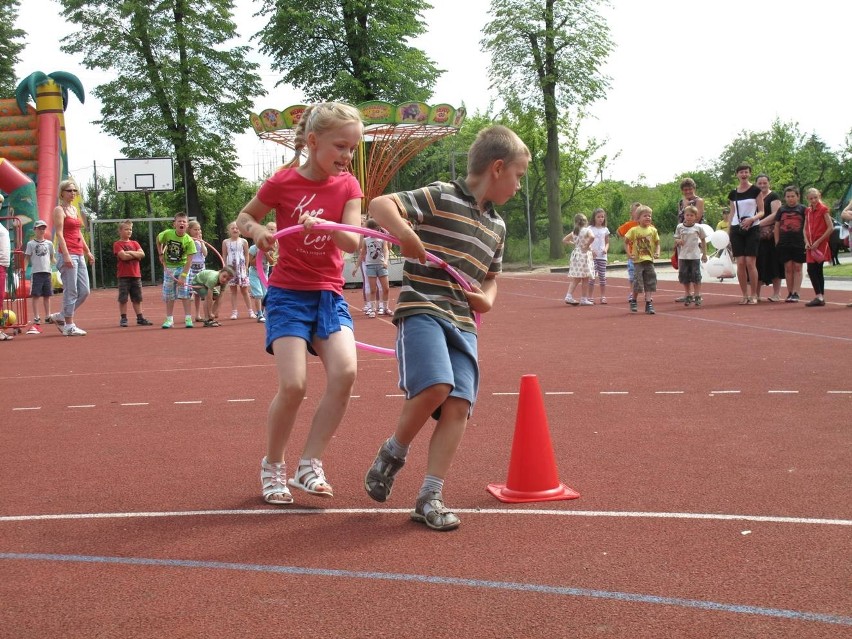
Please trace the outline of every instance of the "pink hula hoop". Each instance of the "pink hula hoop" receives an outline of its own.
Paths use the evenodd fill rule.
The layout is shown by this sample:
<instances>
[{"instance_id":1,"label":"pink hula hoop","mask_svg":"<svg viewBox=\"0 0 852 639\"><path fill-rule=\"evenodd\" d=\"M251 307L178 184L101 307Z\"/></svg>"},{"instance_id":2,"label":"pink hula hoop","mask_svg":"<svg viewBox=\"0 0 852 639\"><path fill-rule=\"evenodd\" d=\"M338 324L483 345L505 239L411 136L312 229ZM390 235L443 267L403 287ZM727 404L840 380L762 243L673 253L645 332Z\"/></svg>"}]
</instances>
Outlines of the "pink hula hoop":
<instances>
[{"instance_id":1,"label":"pink hula hoop","mask_svg":"<svg viewBox=\"0 0 852 639\"><path fill-rule=\"evenodd\" d=\"M366 236L382 239L396 245L400 245L399 240L388 234L368 228L336 223L320 223L314 225L310 231L344 231L356 233ZM469 291L473 290L468 281L459 274L457 270L440 258L426 251L426 258L449 273L464 290ZM356 341L356 346L364 350L381 354L395 356L394 350ZM256 266L259 278L264 286L268 286L268 279L262 265L262 251L257 251ZM272 236L276 239L304 230L303 225L294 225L277 232ZM478 327L480 323L480 318L478 313L472 313Z\"/></svg>"}]
</instances>

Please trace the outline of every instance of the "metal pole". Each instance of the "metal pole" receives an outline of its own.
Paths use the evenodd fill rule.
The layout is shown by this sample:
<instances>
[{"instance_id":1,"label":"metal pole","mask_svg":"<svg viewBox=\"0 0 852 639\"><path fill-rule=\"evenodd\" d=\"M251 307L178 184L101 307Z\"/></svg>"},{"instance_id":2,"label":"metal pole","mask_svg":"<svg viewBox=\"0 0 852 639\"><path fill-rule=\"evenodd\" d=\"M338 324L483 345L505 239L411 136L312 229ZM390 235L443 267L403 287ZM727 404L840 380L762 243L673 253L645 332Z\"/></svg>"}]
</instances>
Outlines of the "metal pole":
<instances>
[{"instance_id":1,"label":"metal pole","mask_svg":"<svg viewBox=\"0 0 852 639\"><path fill-rule=\"evenodd\" d=\"M528 173L525 173L525 197L526 213L528 225L528 260L529 268L531 271L533 267L532 256L531 222L530 210L529 183Z\"/></svg>"},{"instance_id":2,"label":"metal pole","mask_svg":"<svg viewBox=\"0 0 852 639\"><path fill-rule=\"evenodd\" d=\"M157 250L154 240L153 231L153 222L149 220L148 222L149 238L149 248L151 268L151 284L154 285L157 283L155 267L155 258L154 254Z\"/></svg>"}]
</instances>

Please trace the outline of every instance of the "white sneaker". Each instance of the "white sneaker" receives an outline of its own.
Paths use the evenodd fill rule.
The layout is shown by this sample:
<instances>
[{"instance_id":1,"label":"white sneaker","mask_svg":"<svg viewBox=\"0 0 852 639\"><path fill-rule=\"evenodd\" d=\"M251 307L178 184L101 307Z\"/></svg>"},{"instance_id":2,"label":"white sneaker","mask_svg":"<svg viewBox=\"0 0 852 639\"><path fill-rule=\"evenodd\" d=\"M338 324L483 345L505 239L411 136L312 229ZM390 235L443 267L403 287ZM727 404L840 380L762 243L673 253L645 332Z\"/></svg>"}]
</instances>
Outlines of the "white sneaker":
<instances>
[{"instance_id":1,"label":"white sneaker","mask_svg":"<svg viewBox=\"0 0 852 639\"><path fill-rule=\"evenodd\" d=\"M87 335L87 332L80 328L76 326L70 326L72 327L62 329L62 334L65 336L83 336Z\"/></svg>"},{"instance_id":2,"label":"white sneaker","mask_svg":"<svg viewBox=\"0 0 852 639\"><path fill-rule=\"evenodd\" d=\"M253 310L249 312L249 318L252 319L257 319L257 315Z\"/></svg>"},{"instance_id":3,"label":"white sneaker","mask_svg":"<svg viewBox=\"0 0 852 639\"><path fill-rule=\"evenodd\" d=\"M64 317L59 313L54 313L50 315L53 324L54 323L59 331L64 334L65 322Z\"/></svg>"},{"instance_id":4,"label":"white sneaker","mask_svg":"<svg viewBox=\"0 0 852 639\"><path fill-rule=\"evenodd\" d=\"M594 302L589 299L586 298L582 298L579 303L579 305L584 306L589 306L594 305Z\"/></svg>"},{"instance_id":5,"label":"white sneaker","mask_svg":"<svg viewBox=\"0 0 852 639\"><path fill-rule=\"evenodd\" d=\"M238 311L234 310L231 314L229 319L234 320L238 319Z\"/></svg>"}]
</instances>

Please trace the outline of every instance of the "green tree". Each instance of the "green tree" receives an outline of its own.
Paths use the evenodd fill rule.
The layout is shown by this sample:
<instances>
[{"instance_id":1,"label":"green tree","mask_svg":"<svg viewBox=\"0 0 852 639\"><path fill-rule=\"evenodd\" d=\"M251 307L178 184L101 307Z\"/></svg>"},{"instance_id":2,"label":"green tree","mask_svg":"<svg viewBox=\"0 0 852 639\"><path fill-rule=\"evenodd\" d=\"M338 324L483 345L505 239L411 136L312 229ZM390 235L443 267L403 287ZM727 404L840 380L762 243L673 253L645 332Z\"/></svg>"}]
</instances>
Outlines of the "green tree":
<instances>
[{"instance_id":1,"label":"green tree","mask_svg":"<svg viewBox=\"0 0 852 639\"><path fill-rule=\"evenodd\" d=\"M563 228L561 198L560 123L575 115L580 118L580 109L604 96L610 80L600 72L600 67L612 49L605 20L597 11L602 2L590 0L492 0L490 12L492 18L486 26L481 44L491 57L490 68L492 87L540 111L545 127L547 141L544 162L546 181L548 228L551 258L561 258Z\"/></svg>"},{"instance_id":2,"label":"green tree","mask_svg":"<svg viewBox=\"0 0 852 639\"><path fill-rule=\"evenodd\" d=\"M16 82L14 67L20 60L18 56L24 48L26 43L21 40L26 36L26 32L14 27L18 14L19 0L1 0L0 5L0 97L11 97L14 93Z\"/></svg>"},{"instance_id":3,"label":"green tree","mask_svg":"<svg viewBox=\"0 0 852 639\"><path fill-rule=\"evenodd\" d=\"M93 92L102 102L102 118L98 122L105 132L123 141L122 152L129 157L168 155L176 158L177 178L182 183L187 211L203 224L206 216L201 206L198 182L236 177L237 158L232 135L248 128L246 114L253 104L253 97L266 94L256 71L258 64L246 60L250 47L234 45L232 41L238 35L233 21L231 0L165 0L155 3L138 0L61 0L64 18L79 27L74 37L67 40L61 49L67 53L83 53L83 65L90 69L103 69L115 74L116 79L96 87Z\"/></svg>"},{"instance_id":4,"label":"green tree","mask_svg":"<svg viewBox=\"0 0 852 639\"><path fill-rule=\"evenodd\" d=\"M273 3L265 3L260 13L270 17L268 24L257 35L261 44L261 50L273 58L273 67L284 74L278 84L288 83L302 90L310 101L342 100L355 104L370 100L384 100L396 103L407 100L426 100L431 97L433 85L441 72L423 52L406 43L426 32L421 12L432 7L428 3L405 0L304 0L297 2L277 0Z\"/></svg>"}]
</instances>

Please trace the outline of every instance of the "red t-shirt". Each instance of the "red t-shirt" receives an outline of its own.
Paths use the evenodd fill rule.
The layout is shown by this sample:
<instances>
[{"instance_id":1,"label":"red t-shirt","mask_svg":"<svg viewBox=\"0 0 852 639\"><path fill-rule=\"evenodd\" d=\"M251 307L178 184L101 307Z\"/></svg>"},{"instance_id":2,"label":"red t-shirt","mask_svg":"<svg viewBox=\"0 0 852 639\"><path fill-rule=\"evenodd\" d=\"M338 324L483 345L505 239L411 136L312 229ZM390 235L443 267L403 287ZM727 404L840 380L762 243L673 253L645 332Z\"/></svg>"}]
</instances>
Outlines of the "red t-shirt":
<instances>
[{"instance_id":1,"label":"red t-shirt","mask_svg":"<svg viewBox=\"0 0 852 639\"><path fill-rule=\"evenodd\" d=\"M311 181L301 176L295 168L281 169L264 182L257 194L258 200L276 211L276 223L279 231L297 224L300 216L305 213L329 222L341 223L345 204L351 200L363 198L363 194L357 179L351 173L343 173L320 182ZM270 285L291 290L326 290L342 293L344 281L342 253L333 241L331 234L317 232L304 235L299 232L279 238L279 258L269 279Z\"/></svg>"},{"instance_id":2,"label":"red t-shirt","mask_svg":"<svg viewBox=\"0 0 852 639\"><path fill-rule=\"evenodd\" d=\"M140 260L135 259L126 261L118 259L117 264L117 278L128 277L141 278L141 273ZM113 243L113 251L116 256L123 250L132 251L136 251L141 250L141 246L136 240L130 240L124 241L120 240Z\"/></svg>"}]
</instances>

